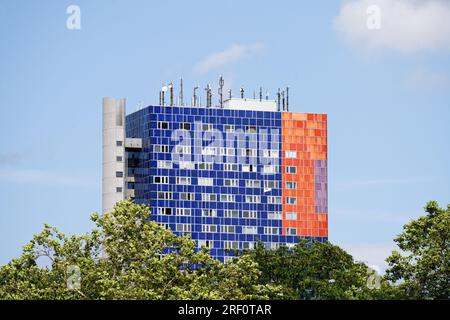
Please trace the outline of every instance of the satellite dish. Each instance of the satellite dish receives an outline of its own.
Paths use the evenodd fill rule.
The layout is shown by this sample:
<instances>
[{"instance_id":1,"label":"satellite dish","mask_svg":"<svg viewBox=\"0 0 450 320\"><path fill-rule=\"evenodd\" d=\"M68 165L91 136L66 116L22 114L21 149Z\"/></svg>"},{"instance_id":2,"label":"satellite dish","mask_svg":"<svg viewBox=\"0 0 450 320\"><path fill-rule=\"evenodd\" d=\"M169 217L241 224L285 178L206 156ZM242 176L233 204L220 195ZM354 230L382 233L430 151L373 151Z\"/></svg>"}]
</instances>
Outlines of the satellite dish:
<instances>
[{"instance_id":1,"label":"satellite dish","mask_svg":"<svg viewBox=\"0 0 450 320\"><path fill-rule=\"evenodd\" d=\"M163 86L161 90L164 92L165 92L169 89L168 88L167 86Z\"/></svg>"}]
</instances>

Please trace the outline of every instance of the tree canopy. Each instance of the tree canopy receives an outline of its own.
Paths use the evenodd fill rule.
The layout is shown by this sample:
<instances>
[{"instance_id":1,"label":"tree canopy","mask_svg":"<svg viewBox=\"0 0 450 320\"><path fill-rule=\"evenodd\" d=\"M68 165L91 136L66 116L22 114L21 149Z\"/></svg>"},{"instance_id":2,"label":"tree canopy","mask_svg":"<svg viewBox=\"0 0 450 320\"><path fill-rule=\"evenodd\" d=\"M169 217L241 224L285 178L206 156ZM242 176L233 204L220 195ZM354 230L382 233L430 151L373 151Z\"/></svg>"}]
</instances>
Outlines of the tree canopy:
<instances>
[{"instance_id":1,"label":"tree canopy","mask_svg":"<svg viewBox=\"0 0 450 320\"><path fill-rule=\"evenodd\" d=\"M274 283L280 285L283 289L283 297L290 299L365 299L390 298L395 297L389 284L363 263L354 261L353 257L339 247L328 242L323 243L312 240L302 240L293 248L281 247L276 250L266 249L261 243L255 250L250 253L262 271L260 283ZM375 283L369 283L375 279Z\"/></svg>"},{"instance_id":2,"label":"tree canopy","mask_svg":"<svg viewBox=\"0 0 450 320\"><path fill-rule=\"evenodd\" d=\"M450 228L450 205L445 209L440 208L436 202L429 202L425 208L427 214L405 225L403 233L394 239L403 253L395 252L388 258L389 268L385 276L381 278L363 263L355 261L351 255L332 243L303 239L292 248L282 246L275 250L265 248L261 242L253 250L238 252L236 258L226 263L213 259L206 248L196 250L194 241L188 236L179 236L152 221L149 207L125 200L116 204L113 211L104 215L94 214L90 217L96 227L86 234L67 236L48 224L23 247L22 255L0 268L0 299L407 299L450 299L450 255L449 250Z\"/></svg>"},{"instance_id":3,"label":"tree canopy","mask_svg":"<svg viewBox=\"0 0 450 320\"><path fill-rule=\"evenodd\" d=\"M150 211L145 205L138 205L126 200L117 204L113 212L102 215L93 214L91 218L97 227L87 234L68 237L53 227L46 225L43 231L35 236L24 248L22 255L0 269L0 299L265 299L279 295L279 288L270 284L264 285L257 282L261 273L256 263L247 255L226 264L221 263L211 257L206 249L195 251L195 242L186 236L178 236L150 220ZM71 272L79 270L79 284L72 285L66 281L76 280ZM47 265L40 266L38 259L46 258Z\"/></svg>"},{"instance_id":4,"label":"tree canopy","mask_svg":"<svg viewBox=\"0 0 450 320\"><path fill-rule=\"evenodd\" d=\"M450 205L445 209L440 207L436 201L430 201L425 208L426 215L410 222L403 227L403 232L394 239L401 251L401 252L394 251L387 259L390 268L387 271L387 278L393 282L398 283L398 287L406 297L414 299L450 299Z\"/></svg>"}]
</instances>

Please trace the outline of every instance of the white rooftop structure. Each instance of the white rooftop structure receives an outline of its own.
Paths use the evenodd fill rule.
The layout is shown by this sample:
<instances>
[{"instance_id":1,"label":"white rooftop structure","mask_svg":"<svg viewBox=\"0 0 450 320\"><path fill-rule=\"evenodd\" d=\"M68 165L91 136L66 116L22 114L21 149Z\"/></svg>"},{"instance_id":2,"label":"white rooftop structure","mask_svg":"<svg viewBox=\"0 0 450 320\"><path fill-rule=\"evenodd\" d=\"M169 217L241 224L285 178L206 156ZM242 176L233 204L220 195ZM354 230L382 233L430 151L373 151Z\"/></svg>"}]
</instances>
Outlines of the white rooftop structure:
<instances>
[{"instance_id":1,"label":"white rooftop structure","mask_svg":"<svg viewBox=\"0 0 450 320\"><path fill-rule=\"evenodd\" d=\"M275 100L261 100L257 99L235 98L224 100L223 105L224 109L236 109L240 110L261 111L277 111L277 104Z\"/></svg>"}]
</instances>

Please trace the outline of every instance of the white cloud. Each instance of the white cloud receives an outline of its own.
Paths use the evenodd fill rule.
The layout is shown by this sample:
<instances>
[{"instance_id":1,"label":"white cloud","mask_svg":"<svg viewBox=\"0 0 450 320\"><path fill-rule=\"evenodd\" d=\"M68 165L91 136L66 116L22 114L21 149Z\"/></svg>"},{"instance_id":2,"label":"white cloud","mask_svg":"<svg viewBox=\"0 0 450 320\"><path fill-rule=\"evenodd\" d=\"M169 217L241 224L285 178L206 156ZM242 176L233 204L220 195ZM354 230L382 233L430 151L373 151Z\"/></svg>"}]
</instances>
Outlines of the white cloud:
<instances>
[{"instance_id":1,"label":"white cloud","mask_svg":"<svg viewBox=\"0 0 450 320\"><path fill-rule=\"evenodd\" d=\"M350 44L369 52L388 50L405 54L415 53L422 51L440 49L450 49L450 1L442 0L348 0L343 3L339 15L335 18L333 23L334 27ZM368 7L376 5L380 10L380 29L372 29L368 27L368 21L373 16L373 12L367 13Z\"/></svg>"},{"instance_id":2,"label":"white cloud","mask_svg":"<svg viewBox=\"0 0 450 320\"><path fill-rule=\"evenodd\" d=\"M207 56L194 67L194 72L198 74L204 74L210 71L239 60L261 51L264 46L260 43L256 43L252 44L233 44L228 47L222 51L218 52L212 54Z\"/></svg>"},{"instance_id":3,"label":"white cloud","mask_svg":"<svg viewBox=\"0 0 450 320\"><path fill-rule=\"evenodd\" d=\"M423 68L418 68L411 73L408 78L409 83L413 85L414 87L430 89L437 89L450 90L450 75L446 73L439 72Z\"/></svg>"},{"instance_id":4,"label":"white cloud","mask_svg":"<svg viewBox=\"0 0 450 320\"><path fill-rule=\"evenodd\" d=\"M54 173L38 170L22 169L20 170L0 170L0 181L16 184L39 185L66 186L64 187L76 187L91 188L97 186L95 177L86 176L75 174Z\"/></svg>"},{"instance_id":5,"label":"white cloud","mask_svg":"<svg viewBox=\"0 0 450 320\"><path fill-rule=\"evenodd\" d=\"M382 274L384 273L388 266L385 260L394 250L399 250L395 243L371 243L349 244L337 244L341 247L354 257L354 259L358 261L363 262L370 266L374 266L378 267Z\"/></svg>"}]
</instances>

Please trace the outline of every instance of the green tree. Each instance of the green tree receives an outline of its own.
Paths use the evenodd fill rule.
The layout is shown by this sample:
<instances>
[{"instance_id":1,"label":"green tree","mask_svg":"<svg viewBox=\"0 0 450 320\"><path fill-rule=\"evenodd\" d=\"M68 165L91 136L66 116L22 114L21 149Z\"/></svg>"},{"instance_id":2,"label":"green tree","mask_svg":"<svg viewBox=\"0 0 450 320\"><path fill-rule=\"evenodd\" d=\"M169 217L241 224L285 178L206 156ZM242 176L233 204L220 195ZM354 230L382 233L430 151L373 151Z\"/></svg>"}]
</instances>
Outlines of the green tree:
<instances>
[{"instance_id":1,"label":"green tree","mask_svg":"<svg viewBox=\"0 0 450 320\"><path fill-rule=\"evenodd\" d=\"M266 249L262 243L260 244L250 253L262 272L260 283L270 283L280 285L283 289L283 297L287 299L386 299L398 297L396 291L385 281L375 274L363 263L355 262L351 256L339 247L328 242L323 243L312 240L302 240L291 249L283 246L276 250ZM369 285L370 276L377 276L374 287Z\"/></svg>"},{"instance_id":2,"label":"green tree","mask_svg":"<svg viewBox=\"0 0 450 320\"><path fill-rule=\"evenodd\" d=\"M403 292L406 297L414 299L450 299L450 204L446 209L440 208L436 201L431 201L424 208L427 214L405 225L402 233L394 239L402 253L395 250L387 260L389 267L387 271L387 279L398 284L398 288Z\"/></svg>"},{"instance_id":3,"label":"green tree","mask_svg":"<svg viewBox=\"0 0 450 320\"><path fill-rule=\"evenodd\" d=\"M276 297L280 294L279 287L259 283L260 272L256 263L247 255L228 263L224 264L212 258L206 249L195 251L195 242L186 236L177 236L150 220L150 210L146 207L126 200L117 204L112 212L104 215L93 214L91 219L97 225L91 232L81 235L67 236L48 225L25 246L22 255L0 268L0 299L264 299ZM80 270L80 277L75 273Z\"/></svg>"}]
</instances>

